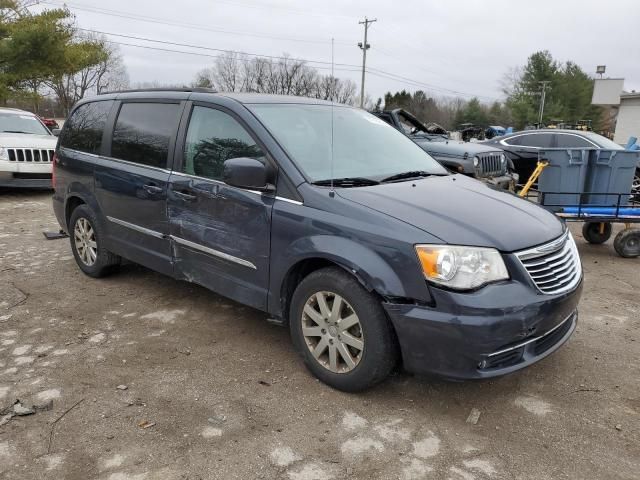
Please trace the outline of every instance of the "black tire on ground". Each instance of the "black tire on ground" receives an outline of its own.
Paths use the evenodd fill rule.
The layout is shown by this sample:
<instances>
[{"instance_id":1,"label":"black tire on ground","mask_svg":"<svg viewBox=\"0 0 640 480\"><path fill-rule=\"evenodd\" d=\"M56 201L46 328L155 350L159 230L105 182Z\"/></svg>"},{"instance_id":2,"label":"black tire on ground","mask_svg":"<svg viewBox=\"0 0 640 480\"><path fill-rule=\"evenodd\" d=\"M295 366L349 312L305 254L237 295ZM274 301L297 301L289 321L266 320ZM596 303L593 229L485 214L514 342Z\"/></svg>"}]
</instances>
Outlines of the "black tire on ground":
<instances>
[{"instance_id":1,"label":"black tire on ground","mask_svg":"<svg viewBox=\"0 0 640 480\"><path fill-rule=\"evenodd\" d=\"M369 292L352 276L338 267L329 267L311 273L300 282L292 297L289 319L290 332L294 346L303 359L306 366L314 375L327 385L343 391L354 392L365 390L384 380L398 363L399 351L394 330L384 311L378 298ZM358 363L350 371L334 372L314 357L303 334L303 318L310 319L302 314L307 303L318 293L339 295L347 304L345 308L353 311L359 319L361 336L363 345ZM329 354L329 349L327 345L327 359Z\"/></svg>"},{"instance_id":2,"label":"black tire on ground","mask_svg":"<svg viewBox=\"0 0 640 480\"><path fill-rule=\"evenodd\" d=\"M582 229L582 234L586 241L592 244L601 244L606 242L610 237L612 233L612 227L611 223L604 223L604 228L601 233L601 222L585 222Z\"/></svg>"},{"instance_id":3,"label":"black tire on ground","mask_svg":"<svg viewBox=\"0 0 640 480\"><path fill-rule=\"evenodd\" d=\"M104 238L102 226L94 212L88 205L84 204L79 206L72 212L69 223L69 233L72 252L79 267L86 275L97 278L107 275L113 271L121 262L120 257L105 249L102 243L102 239ZM86 230L92 232L96 251L95 258L91 264L81 258L82 242L76 233L76 228L79 223L83 225L88 225L91 230Z\"/></svg>"},{"instance_id":4,"label":"black tire on ground","mask_svg":"<svg viewBox=\"0 0 640 480\"><path fill-rule=\"evenodd\" d=\"M640 256L640 229L636 228L627 228L617 234L614 240L614 249L621 257L628 258L634 258Z\"/></svg>"}]
</instances>

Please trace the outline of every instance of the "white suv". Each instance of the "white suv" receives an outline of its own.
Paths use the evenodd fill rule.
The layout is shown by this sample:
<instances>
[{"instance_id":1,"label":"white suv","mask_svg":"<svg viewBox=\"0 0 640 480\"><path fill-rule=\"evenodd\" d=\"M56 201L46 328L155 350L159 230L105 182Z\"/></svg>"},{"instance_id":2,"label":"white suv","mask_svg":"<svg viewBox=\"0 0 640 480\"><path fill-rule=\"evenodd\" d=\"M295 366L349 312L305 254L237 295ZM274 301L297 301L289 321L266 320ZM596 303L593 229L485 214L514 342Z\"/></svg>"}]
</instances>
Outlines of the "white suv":
<instances>
[{"instance_id":1,"label":"white suv","mask_svg":"<svg viewBox=\"0 0 640 480\"><path fill-rule=\"evenodd\" d=\"M52 163L57 139L39 119L36 115L26 111L8 108L0 108L0 187L51 188L51 181Z\"/></svg>"}]
</instances>

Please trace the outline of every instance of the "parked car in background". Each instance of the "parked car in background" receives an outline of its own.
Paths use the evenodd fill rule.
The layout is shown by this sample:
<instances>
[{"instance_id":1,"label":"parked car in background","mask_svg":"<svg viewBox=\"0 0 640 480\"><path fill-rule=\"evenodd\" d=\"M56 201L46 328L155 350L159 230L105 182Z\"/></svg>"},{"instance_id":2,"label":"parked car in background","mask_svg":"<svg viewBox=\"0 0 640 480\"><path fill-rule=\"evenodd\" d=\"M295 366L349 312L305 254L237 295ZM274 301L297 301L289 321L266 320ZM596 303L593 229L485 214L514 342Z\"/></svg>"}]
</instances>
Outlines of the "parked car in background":
<instances>
[{"instance_id":1,"label":"parked car in background","mask_svg":"<svg viewBox=\"0 0 640 480\"><path fill-rule=\"evenodd\" d=\"M0 108L0 187L51 188L51 180L52 162L57 139L36 115L26 111L8 108Z\"/></svg>"},{"instance_id":2,"label":"parked car in background","mask_svg":"<svg viewBox=\"0 0 640 480\"><path fill-rule=\"evenodd\" d=\"M522 183L526 182L533 172L538 162L538 152L543 149L558 148L597 148L623 150L623 147L605 137L592 132L586 131L554 129L542 129L538 130L527 130L493 138L481 144L501 149L506 153Z\"/></svg>"},{"instance_id":3,"label":"parked car in background","mask_svg":"<svg viewBox=\"0 0 640 480\"><path fill-rule=\"evenodd\" d=\"M565 224L554 215L530 202L459 174L452 174L399 131L360 109L314 99L254 94L220 94L210 91L181 89L170 91L137 91L101 95L79 103L65 122L56 153L53 207L60 226L70 234L71 248L79 269L93 278L109 274L124 258L182 280L197 283L236 301L268 313L270 318L288 327L295 347L311 372L328 385L347 391L359 391L385 379L401 358L405 369L460 379L482 379L506 374L529 366L560 348L576 330L583 269L576 246Z\"/></svg>"},{"instance_id":4,"label":"parked car in background","mask_svg":"<svg viewBox=\"0 0 640 480\"><path fill-rule=\"evenodd\" d=\"M485 133L485 137L486 139L490 139L495 137L504 135L506 134L506 130L504 127L500 126L490 126L486 128Z\"/></svg>"},{"instance_id":5,"label":"parked car in background","mask_svg":"<svg viewBox=\"0 0 640 480\"><path fill-rule=\"evenodd\" d=\"M374 115L388 123L406 135L443 165L453 171L482 180L490 184L506 189L513 189L518 181L517 176L510 171L508 160L500 149L481 144L451 140L445 130L437 124L431 124L425 125L410 113L402 109L395 109L386 111L370 112Z\"/></svg>"},{"instance_id":6,"label":"parked car in background","mask_svg":"<svg viewBox=\"0 0 640 480\"><path fill-rule=\"evenodd\" d=\"M59 129L59 125L55 119L51 118L49 118L39 117L43 124L48 128L53 131L55 129Z\"/></svg>"}]
</instances>

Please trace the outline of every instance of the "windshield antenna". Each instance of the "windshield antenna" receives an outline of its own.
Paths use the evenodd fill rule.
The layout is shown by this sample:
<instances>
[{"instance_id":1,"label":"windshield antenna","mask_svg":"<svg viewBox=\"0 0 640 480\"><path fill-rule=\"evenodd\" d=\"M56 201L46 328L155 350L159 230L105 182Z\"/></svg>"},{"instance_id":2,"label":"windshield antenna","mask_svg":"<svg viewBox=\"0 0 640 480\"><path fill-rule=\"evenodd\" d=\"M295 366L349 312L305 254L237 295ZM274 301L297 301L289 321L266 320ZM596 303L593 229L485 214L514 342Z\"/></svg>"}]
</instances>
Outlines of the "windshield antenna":
<instances>
[{"instance_id":1,"label":"windshield antenna","mask_svg":"<svg viewBox=\"0 0 640 480\"><path fill-rule=\"evenodd\" d=\"M330 171L331 182L329 195L333 198L335 194L334 187L334 98L335 88L334 65L334 39L332 36L331 41L331 99L330 97L331 105L331 148Z\"/></svg>"}]
</instances>

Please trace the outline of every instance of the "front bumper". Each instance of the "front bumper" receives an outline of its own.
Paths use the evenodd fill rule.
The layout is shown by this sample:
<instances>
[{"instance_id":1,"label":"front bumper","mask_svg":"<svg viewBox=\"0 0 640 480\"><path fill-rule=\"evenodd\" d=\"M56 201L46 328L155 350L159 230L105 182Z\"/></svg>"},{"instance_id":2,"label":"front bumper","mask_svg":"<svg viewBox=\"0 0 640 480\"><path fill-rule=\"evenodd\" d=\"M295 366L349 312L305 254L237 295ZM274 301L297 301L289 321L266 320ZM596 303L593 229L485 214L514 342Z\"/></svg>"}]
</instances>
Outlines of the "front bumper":
<instances>
[{"instance_id":1,"label":"front bumper","mask_svg":"<svg viewBox=\"0 0 640 480\"><path fill-rule=\"evenodd\" d=\"M573 291L558 295L545 295L535 291L527 284L512 280L487 286L474 292L462 293L433 288L434 307L403 304L384 303L384 307L395 328L402 352L404 368L412 372L422 374L426 373L459 380L489 378L507 374L529 366L554 352L566 342L575 330L578 318L577 308L582 288L582 281Z\"/></svg>"},{"instance_id":2,"label":"front bumper","mask_svg":"<svg viewBox=\"0 0 640 480\"><path fill-rule=\"evenodd\" d=\"M519 175L516 173L511 174L506 174L501 176L495 177L479 177L477 178L489 184L505 190L515 191L515 189L519 179Z\"/></svg>"},{"instance_id":3,"label":"front bumper","mask_svg":"<svg viewBox=\"0 0 640 480\"><path fill-rule=\"evenodd\" d=\"M0 187L17 188L46 189L51 189L52 185L51 174L23 174L11 172L0 172Z\"/></svg>"}]
</instances>

